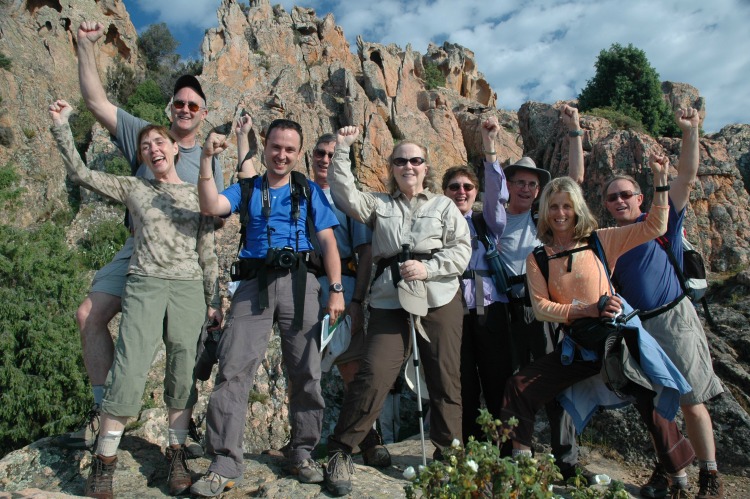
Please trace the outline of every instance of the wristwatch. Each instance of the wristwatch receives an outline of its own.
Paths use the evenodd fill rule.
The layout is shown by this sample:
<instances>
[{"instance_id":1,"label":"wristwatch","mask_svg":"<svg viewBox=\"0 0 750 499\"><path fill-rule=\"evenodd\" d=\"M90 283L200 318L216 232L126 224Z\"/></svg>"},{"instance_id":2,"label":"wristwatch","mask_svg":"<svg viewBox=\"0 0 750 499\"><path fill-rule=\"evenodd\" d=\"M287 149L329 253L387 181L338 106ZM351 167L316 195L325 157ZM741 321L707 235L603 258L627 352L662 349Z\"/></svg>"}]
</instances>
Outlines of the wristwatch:
<instances>
[{"instance_id":1,"label":"wristwatch","mask_svg":"<svg viewBox=\"0 0 750 499\"><path fill-rule=\"evenodd\" d=\"M344 288L342 284L340 283L331 283L329 287L329 292L336 293L342 293L344 292Z\"/></svg>"}]
</instances>

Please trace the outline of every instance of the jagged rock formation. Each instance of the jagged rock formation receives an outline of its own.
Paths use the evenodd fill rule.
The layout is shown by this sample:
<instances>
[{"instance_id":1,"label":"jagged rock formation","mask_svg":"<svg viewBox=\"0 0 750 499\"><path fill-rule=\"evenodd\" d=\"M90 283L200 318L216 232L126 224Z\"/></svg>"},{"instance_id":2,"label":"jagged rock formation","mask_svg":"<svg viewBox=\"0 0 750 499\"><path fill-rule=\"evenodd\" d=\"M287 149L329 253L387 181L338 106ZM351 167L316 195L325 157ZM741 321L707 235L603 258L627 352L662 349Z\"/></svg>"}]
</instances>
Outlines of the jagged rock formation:
<instances>
[{"instance_id":1,"label":"jagged rock formation","mask_svg":"<svg viewBox=\"0 0 750 499\"><path fill-rule=\"evenodd\" d=\"M497 97L476 67L472 51L454 44L431 45L424 56L408 47L376 44L358 38L356 55L330 13L320 19L312 9L295 7L290 13L266 0L254 0L246 12L234 0L223 0L217 12L218 26L209 30L203 40L204 69L200 78L208 98L209 124L225 123L245 108L252 116L257 137L274 118L287 117L302 123L307 150L316 137L344 125L357 125L363 133L353 152L357 177L364 188L382 191L386 176L386 160L396 140L407 138L428 146L432 166L440 173L454 164L482 164L481 121L495 113L505 129L496 147L499 157L510 163L525 154L557 176L566 170L569 142L559 121L558 104L526 103L517 113L496 109ZM76 103L80 96L75 70L75 31L82 20L105 21L108 35L99 45L99 68L102 76L116 55L137 69L136 33L120 0L0 0L0 50L14 62L10 70L0 69L0 164L15 163L26 191L21 212L5 221L26 227L68 205L64 169L48 133L47 103L58 96ZM693 192L686 227L716 273L746 267L750 253L747 187L750 183L750 125L733 125L702 139L700 177ZM724 305L717 307L718 332L709 332L716 368L731 393L711 407L715 412L719 460L739 466L750 464L744 451L750 444L750 380L747 354L750 307L740 297L748 294L750 279L742 274L728 285L733 294L720 296ZM607 120L583 115L588 201L600 208L599 183L615 170L634 174L649 195L646 156L653 147L665 150L675 165L680 140L655 139L644 134L614 129ZM268 354L258 372L254 394L248 408L248 425L244 441L248 454L282 446L288 436L288 411L277 336L273 335ZM79 494L82 480L78 474L88 463L82 453L75 454L76 467L62 472L60 461L71 456L49 449L44 440L0 461L0 491L33 487ZM131 490L142 497L163 494L157 446L164 444L165 418L160 410L143 411L139 428L129 433L124 452L138 458L124 461L127 475L158 481L158 491L142 483ZM316 496L320 488L299 487L292 478L273 482L282 471L260 457L245 477L253 477L240 493ZM613 412L592 429L633 461L644 460L644 448L628 444L639 431L632 418ZM235 255L238 224L235 216L218 235L218 251L225 284L229 280L228 269ZM692 105L705 113L705 105L697 90L687 85L668 82L664 84L665 99L674 105ZM390 497L402 489L398 475L368 474L368 494ZM324 437L331 430L341 392L337 378L325 379L328 406ZM100 128L88 152L88 161L94 165L113 150ZM426 63L436 64L447 78L445 87L428 90L424 81ZM227 181L232 181L237 152L233 145L222 156ZM161 366L157 362L147 396L160 401ZM204 384L196 413L202 415L211 383ZM616 435L610 431L614 426L624 429Z\"/></svg>"},{"instance_id":2,"label":"jagged rock formation","mask_svg":"<svg viewBox=\"0 0 750 499\"><path fill-rule=\"evenodd\" d=\"M0 165L13 164L21 177L20 186L27 189L20 202L24 208L6 221L22 227L50 217L53 212L65 208L68 202L65 184L65 171L49 131L48 105L54 98L64 98L75 104L80 98L76 69L76 31L82 21L91 19L101 21L106 27L105 42L98 53L98 65L103 74L117 56L133 68L138 68L137 33L122 2L118 0L14 0L0 1L0 51L12 61L10 70L0 69Z\"/></svg>"}]
</instances>

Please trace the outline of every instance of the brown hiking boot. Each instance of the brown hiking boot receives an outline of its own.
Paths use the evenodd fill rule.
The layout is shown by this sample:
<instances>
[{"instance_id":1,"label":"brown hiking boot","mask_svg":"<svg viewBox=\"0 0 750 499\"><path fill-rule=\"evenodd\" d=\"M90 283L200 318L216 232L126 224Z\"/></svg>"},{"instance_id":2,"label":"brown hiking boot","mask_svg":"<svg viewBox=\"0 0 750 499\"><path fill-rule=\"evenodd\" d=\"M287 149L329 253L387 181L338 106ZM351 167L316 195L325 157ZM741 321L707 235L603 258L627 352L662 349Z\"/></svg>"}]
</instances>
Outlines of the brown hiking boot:
<instances>
[{"instance_id":1,"label":"brown hiking boot","mask_svg":"<svg viewBox=\"0 0 750 499\"><path fill-rule=\"evenodd\" d=\"M706 499L723 498L724 496L723 486L719 478L717 470L710 471L706 469L701 469L699 473L699 491L695 499Z\"/></svg>"},{"instance_id":2,"label":"brown hiking boot","mask_svg":"<svg viewBox=\"0 0 750 499\"><path fill-rule=\"evenodd\" d=\"M186 447L184 445L177 447L168 446L166 449L166 458L169 463L169 471L168 480L170 495L179 495L184 493L192 486L192 479L190 471L187 465L187 458Z\"/></svg>"},{"instance_id":3,"label":"brown hiking boot","mask_svg":"<svg viewBox=\"0 0 750 499\"><path fill-rule=\"evenodd\" d=\"M640 496L648 498L657 499L666 497L669 490L669 475L660 463L656 462L655 467L651 476L647 483L640 488Z\"/></svg>"},{"instance_id":4,"label":"brown hiking boot","mask_svg":"<svg viewBox=\"0 0 750 499\"><path fill-rule=\"evenodd\" d=\"M113 499L113 477L117 461L117 457L104 457L99 455L95 455L91 467L90 472L85 485L84 496L100 499Z\"/></svg>"},{"instance_id":5,"label":"brown hiking boot","mask_svg":"<svg viewBox=\"0 0 750 499\"><path fill-rule=\"evenodd\" d=\"M389 452L383 444L380 435L375 429L371 429L363 442L359 445L364 463L367 466L382 468L389 467L391 464L391 457Z\"/></svg>"}]
</instances>

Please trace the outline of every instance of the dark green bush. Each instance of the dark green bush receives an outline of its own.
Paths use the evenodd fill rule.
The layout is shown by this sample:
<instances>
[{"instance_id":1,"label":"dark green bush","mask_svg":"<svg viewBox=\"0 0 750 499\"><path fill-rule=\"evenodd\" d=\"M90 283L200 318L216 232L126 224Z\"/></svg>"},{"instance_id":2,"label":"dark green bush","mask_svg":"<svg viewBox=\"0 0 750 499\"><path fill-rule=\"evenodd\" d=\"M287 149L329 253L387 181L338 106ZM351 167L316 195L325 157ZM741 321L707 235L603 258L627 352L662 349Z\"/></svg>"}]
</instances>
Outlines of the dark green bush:
<instances>
[{"instance_id":1,"label":"dark green bush","mask_svg":"<svg viewBox=\"0 0 750 499\"><path fill-rule=\"evenodd\" d=\"M0 365L0 456L45 436L56 434L71 428L90 405L91 399L82 362L79 335L74 319L74 312L85 295L87 283L76 253L68 249L62 229L48 222L34 229L19 229L0 225Z\"/></svg>"},{"instance_id":2,"label":"dark green bush","mask_svg":"<svg viewBox=\"0 0 750 499\"><path fill-rule=\"evenodd\" d=\"M7 57L4 53L0 52L0 69L11 70L9 69L13 66L12 65L11 59Z\"/></svg>"},{"instance_id":3,"label":"dark green bush","mask_svg":"<svg viewBox=\"0 0 750 499\"><path fill-rule=\"evenodd\" d=\"M25 189L17 185L20 178L13 164L9 163L0 168L0 207L8 208L16 205L21 195Z\"/></svg>"},{"instance_id":4,"label":"dark green bush","mask_svg":"<svg viewBox=\"0 0 750 499\"><path fill-rule=\"evenodd\" d=\"M444 87L446 82L446 77L440 69L437 64L427 60L424 64L424 78L426 89L431 90L440 87Z\"/></svg>"},{"instance_id":5,"label":"dark green bush","mask_svg":"<svg viewBox=\"0 0 750 499\"><path fill-rule=\"evenodd\" d=\"M81 157L85 158L85 154L92 140L92 128L95 124L96 120L92 113L87 108L83 99L80 99L76 106L74 112L69 119L69 123L73 136L76 147Z\"/></svg>"},{"instance_id":6,"label":"dark green bush","mask_svg":"<svg viewBox=\"0 0 750 499\"><path fill-rule=\"evenodd\" d=\"M108 220L92 226L89 228L87 233L80 243L82 261L89 269L96 270L109 263L122 246L129 234L123 223L121 218L114 220Z\"/></svg>"}]
</instances>

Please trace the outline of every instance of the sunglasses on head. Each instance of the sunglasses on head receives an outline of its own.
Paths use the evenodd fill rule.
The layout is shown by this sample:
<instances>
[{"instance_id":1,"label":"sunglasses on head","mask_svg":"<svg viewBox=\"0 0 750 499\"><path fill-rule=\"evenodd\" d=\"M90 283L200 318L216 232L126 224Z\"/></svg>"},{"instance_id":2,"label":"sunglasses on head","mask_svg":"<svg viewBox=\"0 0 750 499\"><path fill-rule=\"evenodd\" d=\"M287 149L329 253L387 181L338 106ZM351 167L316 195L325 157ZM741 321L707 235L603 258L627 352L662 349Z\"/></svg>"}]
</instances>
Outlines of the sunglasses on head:
<instances>
[{"instance_id":1,"label":"sunglasses on head","mask_svg":"<svg viewBox=\"0 0 750 499\"><path fill-rule=\"evenodd\" d=\"M327 156L330 160L331 158L332 160L333 154L331 151L330 153L324 150L320 149L314 149L313 153L315 157L319 158L323 158Z\"/></svg>"},{"instance_id":2,"label":"sunglasses on head","mask_svg":"<svg viewBox=\"0 0 750 499\"><path fill-rule=\"evenodd\" d=\"M469 183L463 183L463 184L456 182L457 183L452 183L447 186L447 188L451 191L456 192L462 187L465 192L469 192L473 190L475 187L473 184Z\"/></svg>"},{"instance_id":3,"label":"sunglasses on head","mask_svg":"<svg viewBox=\"0 0 750 499\"><path fill-rule=\"evenodd\" d=\"M190 112L196 113L201 109L201 105L197 103L192 101L188 102L181 100L173 100L173 106L177 109L183 109L187 105Z\"/></svg>"},{"instance_id":4,"label":"sunglasses on head","mask_svg":"<svg viewBox=\"0 0 750 499\"><path fill-rule=\"evenodd\" d=\"M415 157L409 158L397 157L392 160L392 163L396 166L402 167L409 163L413 166L417 166L422 165L425 161L425 159L421 157Z\"/></svg>"},{"instance_id":5,"label":"sunglasses on head","mask_svg":"<svg viewBox=\"0 0 750 499\"><path fill-rule=\"evenodd\" d=\"M629 190L622 191L608 194L607 194L605 198L607 202L613 202L620 198L623 200L627 200L640 193Z\"/></svg>"}]
</instances>

